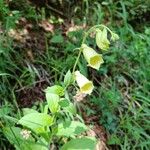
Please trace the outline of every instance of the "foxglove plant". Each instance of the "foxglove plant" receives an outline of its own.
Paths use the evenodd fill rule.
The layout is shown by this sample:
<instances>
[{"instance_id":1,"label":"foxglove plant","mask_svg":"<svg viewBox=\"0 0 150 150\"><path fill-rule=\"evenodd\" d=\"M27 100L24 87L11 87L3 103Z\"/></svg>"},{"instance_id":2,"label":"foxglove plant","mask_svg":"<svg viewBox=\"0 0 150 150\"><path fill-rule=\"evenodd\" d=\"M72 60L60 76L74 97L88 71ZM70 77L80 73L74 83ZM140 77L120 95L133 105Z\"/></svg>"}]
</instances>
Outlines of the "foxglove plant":
<instances>
[{"instance_id":1,"label":"foxglove plant","mask_svg":"<svg viewBox=\"0 0 150 150\"><path fill-rule=\"evenodd\" d=\"M84 123L84 122L77 112L76 105L78 102L85 98L86 95L91 95L94 88L93 82L88 79L78 70L76 70L79 59L82 54L87 62L89 67L98 70L103 63L104 63L102 55L98 53L92 48L87 45L86 42L87 37L92 33L96 33L96 43L98 47L102 50L106 50L109 48L110 42L108 38L108 32L110 32L111 37L109 38L113 41L115 41L119 38L117 34L113 33L109 28L103 25L96 25L89 29L85 34L80 48L78 48L79 52L75 63L73 67L73 71L71 73L70 69L65 75L63 83L49 87L45 90L46 96L46 100L47 102L43 109L39 112L35 110L27 108L23 109L24 116L19 120L17 122L18 125L13 127L3 127L3 132L4 130L5 135L8 139L14 145L17 150L48 150L54 148L60 148L60 150L69 150L73 149L75 150L79 149L86 150L95 150L97 142L95 138L85 136L83 133L90 129ZM68 93L68 86L73 85L78 89L76 95L72 97L72 94ZM76 87L75 80L77 84Z\"/></svg>"}]
</instances>

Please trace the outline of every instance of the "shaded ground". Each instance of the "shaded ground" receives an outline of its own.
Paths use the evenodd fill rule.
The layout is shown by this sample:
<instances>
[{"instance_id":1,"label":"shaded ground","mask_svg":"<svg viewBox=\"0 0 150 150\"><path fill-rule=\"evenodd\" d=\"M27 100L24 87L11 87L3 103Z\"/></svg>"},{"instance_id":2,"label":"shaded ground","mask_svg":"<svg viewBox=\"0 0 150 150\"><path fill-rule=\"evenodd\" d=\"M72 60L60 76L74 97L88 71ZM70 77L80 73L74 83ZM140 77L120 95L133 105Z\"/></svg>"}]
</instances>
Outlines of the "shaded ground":
<instances>
[{"instance_id":1,"label":"shaded ground","mask_svg":"<svg viewBox=\"0 0 150 150\"><path fill-rule=\"evenodd\" d=\"M45 83L44 79L42 82L41 80L38 84L37 82L34 87L28 88L24 88L17 91L18 98L16 99L18 99L18 103L20 107L32 107L35 102L40 101L38 102L45 100L45 93L43 91L48 85L46 81Z\"/></svg>"}]
</instances>

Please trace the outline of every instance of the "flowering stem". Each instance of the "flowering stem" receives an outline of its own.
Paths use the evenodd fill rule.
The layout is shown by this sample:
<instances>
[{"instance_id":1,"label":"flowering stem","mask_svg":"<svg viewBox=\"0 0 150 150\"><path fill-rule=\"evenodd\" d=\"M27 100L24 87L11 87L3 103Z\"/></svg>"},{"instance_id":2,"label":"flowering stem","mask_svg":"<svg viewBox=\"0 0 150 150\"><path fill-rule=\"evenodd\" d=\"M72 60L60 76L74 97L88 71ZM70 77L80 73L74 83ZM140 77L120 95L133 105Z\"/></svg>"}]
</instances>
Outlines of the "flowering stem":
<instances>
[{"instance_id":1,"label":"flowering stem","mask_svg":"<svg viewBox=\"0 0 150 150\"><path fill-rule=\"evenodd\" d=\"M76 60L73 68L73 72L72 70L73 74L74 74L76 67L82 52L82 48L80 46L79 51L79 52ZM88 34L86 32L82 41L82 44L81 45L84 43L86 39Z\"/></svg>"},{"instance_id":2,"label":"flowering stem","mask_svg":"<svg viewBox=\"0 0 150 150\"><path fill-rule=\"evenodd\" d=\"M80 56L82 52L82 48L80 48L79 51L78 55L73 68L73 72L72 70L73 74L74 74L77 64L79 60Z\"/></svg>"},{"instance_id":3,"label":"flowering stem","mask_svg":"<svg viewBox=\"0 0 150 150\"><path fill-rule=\"evenodd\" d=\"M101 28L99 27L106 28L111 34L112 32L109 28L104 25L100 24L102 25L96 25L92 27L86 32L85 33L84 37L83 38L81 45L85 43L87 36L97 28ZM79 51L77 58L73 67L73 69L72 73L74 74L76 67L78 63L80 57L82 53L82 46L81 48L80 46Z\"/></svg>"}]
</instances>

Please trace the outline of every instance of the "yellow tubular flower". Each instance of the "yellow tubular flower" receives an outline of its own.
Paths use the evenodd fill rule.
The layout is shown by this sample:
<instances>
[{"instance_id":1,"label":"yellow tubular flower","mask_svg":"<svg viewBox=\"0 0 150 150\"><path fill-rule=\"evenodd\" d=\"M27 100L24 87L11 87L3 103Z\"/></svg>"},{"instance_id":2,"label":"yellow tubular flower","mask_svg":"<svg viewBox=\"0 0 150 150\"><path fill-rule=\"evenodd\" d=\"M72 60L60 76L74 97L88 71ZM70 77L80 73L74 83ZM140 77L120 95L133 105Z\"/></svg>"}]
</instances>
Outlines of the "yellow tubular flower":
<instances>
[{"instance_id":1,"label":"yellow tubular flower","mask_svg":"<svg viewBox=\"0 0 150 150\"><path fill-rule=\"evenodd\" d=\"M82 51L85 58L88 63L88 67L89 66L93 68L98 70L99 69L101 64L104 62L101 54L98 54L96 51L89 47L85 44L83 44L82 47Z\"/></svg>"},{"instance_id":2,"label":"yellow tubular flower","mask_svg":"<svg viewBox=\"0 0 150 150\"><path fill-rule=\"evenodd\" d=\"M107 38L107 31L104 27L103 31L102 31L98 29L97 28L96 39L96 43L99 48L103 50L107 50L109 47L110 43L108 39Z\"/></svg>"},{"instance_id":3,"label":"yellow tubular flower","mask_svg":"<svg viewBox=\"0 0 150 150\"><path fill-rule=\"evenodd\" d=\"M92 81L90 81L83 75L78 71L76 71L75 74L75 78L77 83L80 88L80 92L83 93L87 94L91 94L94 88Z\"/></svg>"}]
</instances>

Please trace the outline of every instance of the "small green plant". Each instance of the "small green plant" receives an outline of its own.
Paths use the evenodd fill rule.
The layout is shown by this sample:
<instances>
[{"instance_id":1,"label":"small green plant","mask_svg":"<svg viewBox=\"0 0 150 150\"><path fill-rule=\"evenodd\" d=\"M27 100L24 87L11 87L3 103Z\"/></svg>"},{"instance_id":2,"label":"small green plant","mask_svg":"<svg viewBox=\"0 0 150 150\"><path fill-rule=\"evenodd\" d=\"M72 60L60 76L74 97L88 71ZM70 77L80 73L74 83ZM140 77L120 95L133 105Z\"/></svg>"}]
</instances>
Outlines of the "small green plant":
<instances>
[{"instance_id":1,"label":"small green plant","mask_svg":"<svg viewBox=\"0 0 150 150\"><path fill-rule=\"evenodd\" d=\"M13 122L11 126L3 125L2 123L3 132L12 145L13 144L17 150L46 150L54 148L64 150L75 149L79 148L83 150L94 150L98 141L93 137L89 137L84 134L90 127L86 126L80 115L78 115L78 108L80 108L79 101L82 101L86 96L91 94L94 88L93 82L87 79L80 71L76 69L81 55L82 54L87 62L89 67L98 70L103 62L102 54L97 53L94 49L86 45L86 39L92 34L96 34L96 43L99 48L104 51L108 50L110 45L110 41L115 41L119 38L117 34L113 33L109 28L103 25L96 25L89 29L85 34L80 48L77 48L79 51L77 58L74 64L72 72L69 70L64 77L64 81L50 87L45 90L46 98L46 104L42 105L40 112L34 109L24 108L23 111L23 116L18 120L14 118L7 118L12 122ZM74 93L76 93L74 97Z\"/></svg>"}]
</instances>

